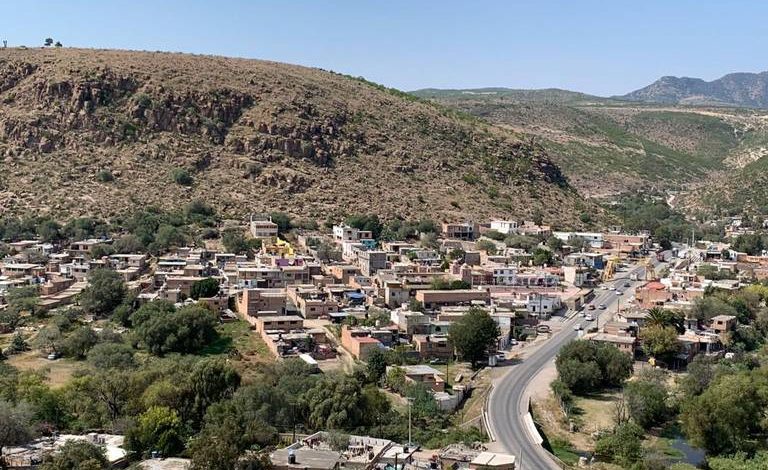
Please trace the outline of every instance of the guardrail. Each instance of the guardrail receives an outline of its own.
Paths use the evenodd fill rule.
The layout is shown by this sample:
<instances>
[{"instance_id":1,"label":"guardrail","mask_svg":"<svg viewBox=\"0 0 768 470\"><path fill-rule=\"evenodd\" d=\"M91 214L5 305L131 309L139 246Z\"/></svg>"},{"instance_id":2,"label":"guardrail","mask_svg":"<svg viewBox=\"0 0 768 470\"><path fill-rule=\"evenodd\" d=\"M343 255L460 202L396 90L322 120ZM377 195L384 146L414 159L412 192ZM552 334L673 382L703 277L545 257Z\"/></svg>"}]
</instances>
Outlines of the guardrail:
<instances>
[{"instance_id":1,"label":"guardrail","mask_svg":"<svg viewBox=\"0 0 768 470\"><path fill-rule=\"evenodd\" d=\"M493 391L493 384L491 384L489 388L488 392L485 397L482 413L482 418L483 426L491 442L495 442L496 439L491 428L490 421L488 415L488 405L490 397Z\"/></svg>"}]
</instances>

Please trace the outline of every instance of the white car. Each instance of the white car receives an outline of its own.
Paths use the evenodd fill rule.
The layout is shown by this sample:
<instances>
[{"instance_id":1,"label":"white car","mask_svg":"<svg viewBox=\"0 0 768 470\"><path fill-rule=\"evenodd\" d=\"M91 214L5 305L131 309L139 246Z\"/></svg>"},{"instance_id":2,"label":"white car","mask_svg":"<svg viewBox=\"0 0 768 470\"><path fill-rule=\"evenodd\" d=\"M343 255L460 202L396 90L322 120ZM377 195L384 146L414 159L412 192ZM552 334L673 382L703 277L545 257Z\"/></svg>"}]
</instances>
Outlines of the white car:
<instances>
[{"instance_id":1,"label":"white car","mask_svg":"<svg viewBox=\"0 0 768 470\"><path fill-rule=\"evenodd\" d=\"M592 315L591 314L587 314L585 317L585 320L588 321L593 321L594 319Z\"/></svg>"},{"instance_id":2,"label":"white car","mask_svg":"<svg viewBox=\"0 0 768 470\"><path fill-rule=\"evenodd\" d=\"M613 291L617 290L616 289L616 287L614 286L610 286L610 290Z\"/></svg>"},{"instance_id":3,"label":"white car","mask_svg":"<svg viewBox=\"0 0 768 470\"><path fill-rule=\"evenodd\" d=\"M605 285L601 285L600 287L602 290L606 290L609 288Z\"/></svg>"},{"instance_id":4,"label":"white car","mask_svg":"<svg viewBox=\"0 0 768 470\"><path fill-rule=\"evenodd\" d=\"M623 292L622 291L618 291L617 289L616 294L617 295L623 295Z\"/></svg>"},{"instance_id":5,"label":"white car","mask_svg":"<svg viewBox=\"0 0 768 470\"><path fill-rule=\"evenodd\" d=\"M598 307L599 309L604 310L607 308L605 304L600 304Z\"/></svg>"},{"instance_id":6,"label":"white car","mask_svg":"<svg viewBox=\"0 0 768 470\"><path fill-rule=\"evenodd\" d=\"M579 331L583 329L581 324L575 324L574 326L574 330L577 331Z\"/></svg>"}]
</instances>

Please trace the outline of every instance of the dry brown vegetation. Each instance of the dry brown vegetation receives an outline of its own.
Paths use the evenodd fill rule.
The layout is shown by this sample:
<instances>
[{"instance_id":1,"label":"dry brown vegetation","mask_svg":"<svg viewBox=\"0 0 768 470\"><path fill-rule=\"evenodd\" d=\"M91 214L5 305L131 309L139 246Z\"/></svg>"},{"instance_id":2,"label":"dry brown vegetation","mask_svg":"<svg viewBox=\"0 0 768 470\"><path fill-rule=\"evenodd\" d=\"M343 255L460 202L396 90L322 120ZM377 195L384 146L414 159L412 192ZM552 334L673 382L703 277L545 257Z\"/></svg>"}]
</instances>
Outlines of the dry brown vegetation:
<instances>
[{"instance_id":1,"label":"dry brown vegetation","mask_svg":"<svg viewBox=\"0 0 768 470\"><path fill-rule=\"evenodd\" d=\"M492 216L524 217L540 211L546 221L578 226L578 215L588 207L541 148L520 136L434 104L360 80L330 72L272 62L166 53L70 49L0 49L0 204L7 213L51 213L59 219L74 215L113 216L141 206L178 207L192 199L203 199L228 216L241 217L254 210L276 210L318 219L354 212L374 212L384 217L481 218ZM183 186L172 181L171 172L184 168L192 177L192 185ZM112 174L112 181L99 175Z\"/></svg>"}]
</instances>

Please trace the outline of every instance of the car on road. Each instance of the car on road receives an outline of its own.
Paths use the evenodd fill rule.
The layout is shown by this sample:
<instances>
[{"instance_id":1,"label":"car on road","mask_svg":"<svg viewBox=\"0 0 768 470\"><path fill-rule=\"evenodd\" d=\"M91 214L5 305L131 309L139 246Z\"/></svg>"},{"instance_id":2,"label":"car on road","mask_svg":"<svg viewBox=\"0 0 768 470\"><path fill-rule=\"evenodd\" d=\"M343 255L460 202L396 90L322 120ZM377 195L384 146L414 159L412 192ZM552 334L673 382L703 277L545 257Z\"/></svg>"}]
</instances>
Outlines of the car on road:
<instances>
[{"instance_id":1,"label":"car on road","mask_svg":"<svg viewBox=\"0 0 768 470\"><path fill-rule=\"evenodd\" d=\"M581 324L575 324L574 326L574 330L577 331L579 331L583 329Z\"/></svg>"},{"instance_id":2,"label":"car on road","mask_svg":"<svg viewBox=\"0 0 768 470\"><path fill-rule=\"evenodd\" d=\"M618 290L616 291L616 295L623 295L623 292Z\"/></svg>"},{"instance_id":3,"label":"car on road","mask_svg":"<svg viewBox=\"0 0 768 470\"><path fill-rule=\"evenodd\" d=\"M610 288L608 288L612 291L615 291L616 289L616 287L614 286L610 286Z\"/></svg>"},{"instance_id":4,"label":"car on road","mask_svg":"<svg viewBox=\"0 0 768 470\"><path fill-rule=\"evenodd\" d=\"M598 307L599 309L604 310L607 308L605 304L600 304Z\"/></svg>"},{"instance_id":5,"label":"car on road","mask_svg":"<svg viewBox=\"0 0 768 470\"><path fill-rule=\"evenodd\" d=\"M628 282L627 281L624 285L625 288L630 288L631 286L632 285Z\"/></svg>"},{"instance_id":6,"label":"car on road","mask_svg":"<svg viewBox=\"0 0 768 470\"><path fill-rule=\"evenodd\" d=\"M512 346L514 346L518 344L518 341L515 339L511 339L509 344Z\"/></svg>"},{"instance_id":7,"label":"car on road","mask_svg":"<svg viewBox=\"0 0 768 470\"><path fill-rule=\"evenodd\" d=\"M588 321L593 321L594 319L594 318L591 314L587 314L585 317L585 320Z\"/></svg>"},{"instance_id":8,"label":"car on road","mask_svg":"<svg viewBox=\"0 0 768 470\"><path fill-rule=\"evenodd\" d=\"M608 286L604 285L602 285L599 287L603 290L607 290L608 288Z\"/></svg>"},{"instance_id":9,"label":"car on road","mask_svg":"<svg viewBox=\"0 0 768 470\"><path fill-rule=\"evenodd\" d=\"M593 304L589 304L587 307L588 310L595 310L595 305Z\"/></svg>"}]
</instances>

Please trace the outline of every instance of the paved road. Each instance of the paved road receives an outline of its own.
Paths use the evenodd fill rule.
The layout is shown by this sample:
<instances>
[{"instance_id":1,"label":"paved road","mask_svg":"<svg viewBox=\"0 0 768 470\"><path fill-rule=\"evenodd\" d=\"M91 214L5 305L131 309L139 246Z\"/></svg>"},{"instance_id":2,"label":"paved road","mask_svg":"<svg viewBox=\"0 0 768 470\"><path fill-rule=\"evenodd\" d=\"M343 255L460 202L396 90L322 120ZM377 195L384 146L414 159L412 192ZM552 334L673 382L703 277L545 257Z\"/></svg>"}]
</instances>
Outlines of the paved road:
<instances>
[{"instance_id":1,"label":"paved road","mask_svg":"<svg viewBox=\"0 0 768 470\"><path fill-rule=\"evenodd\" d=\"M573 327L577 322L585 325L595 323L585 321L584 317L577 317L564 321L562 330L556 333L529 356L520 363L511 367L508 373L497 383L490 396L487 409L493 437L508 453L518 456L519 468L524 470L555 469L559 468L551 458L549 453L535 442L526 428L524 418L528 411L525 393L528 384L549 362L553 360L562 346L578 336ZM642 282L630 282L628 278L631 273L636 273L642 280L644 276L644 267L636 267L627 272L618 272L614 280L607 284L616 287L617 291L597 289L595 297L590 303L596 306L602 304L606 306L605 310L598 309L586 312L594 314L600 325L610 318L611 313L616 311L617 300L623 305L629 300L634 288ZM627 294L617 295L617 292L625 290ZM633 288L623 287L628 281Z\"/></svg>"}]
</instances>

